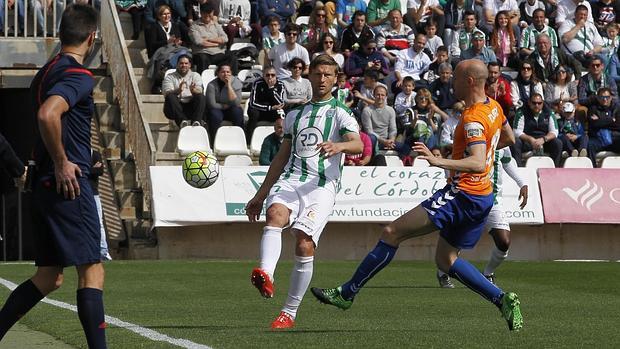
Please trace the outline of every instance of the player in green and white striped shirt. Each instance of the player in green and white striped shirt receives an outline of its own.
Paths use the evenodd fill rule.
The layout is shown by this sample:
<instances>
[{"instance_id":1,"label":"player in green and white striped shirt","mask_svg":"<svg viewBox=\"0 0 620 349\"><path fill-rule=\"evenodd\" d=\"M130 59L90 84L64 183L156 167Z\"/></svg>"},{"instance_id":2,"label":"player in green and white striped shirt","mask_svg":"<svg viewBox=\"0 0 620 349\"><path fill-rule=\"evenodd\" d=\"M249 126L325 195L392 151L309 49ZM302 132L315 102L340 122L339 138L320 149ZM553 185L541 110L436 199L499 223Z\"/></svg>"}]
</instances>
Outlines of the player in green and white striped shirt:
<instances>
[{"instance_id":1,"label":"player in green and white striped shirt","mask_svg":"<svg viewBox=\"0 0 620 349\"><path fill-rule=\"evenodd\" d=\"M357 154L362 152L363 146L359 136L358 125L350 110L330 94L336 81L338 65L330 55L320 55L311 62L309 79L312 85L313 97L311 101L290 111L285 118L285 136L279 151L273 160L263 183L254 197L248 203L245 209L251 223L257 220L263 207L263 201L267 199L266 225L262 236L260 252L260 267L253 270L251 276L252 283L266 299L273 297L274 272L281 252L281 234L283 229L290 226L291 232L296 237L295 260L287 299L280 314L271 325L271 329L283 329L293 327L298 308L312 278L314 252L323 229L333 209L338 185L342 172L343 154Z\"/></svg>"}]
</instances>

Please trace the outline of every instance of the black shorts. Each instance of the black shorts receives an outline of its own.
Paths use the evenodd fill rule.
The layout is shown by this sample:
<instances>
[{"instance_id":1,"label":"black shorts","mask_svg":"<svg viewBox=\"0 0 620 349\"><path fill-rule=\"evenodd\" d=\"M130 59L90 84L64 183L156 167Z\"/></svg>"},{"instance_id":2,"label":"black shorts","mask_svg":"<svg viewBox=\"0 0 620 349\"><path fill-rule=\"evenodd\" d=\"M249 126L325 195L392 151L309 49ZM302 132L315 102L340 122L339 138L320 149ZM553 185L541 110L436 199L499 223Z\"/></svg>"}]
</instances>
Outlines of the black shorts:
<instances>
[{"instance_id":1,"label":"black shorts","mask_svg":"<svg viewBox=\"0 0 620 349\"><path fill-rule=\"evenodd\" d=\"M39 266L59 266L63 267L90 264L100 262L100 225L93 193L89 181L84 177L77 179L80 186L80 195L73 200L65 199L62 194L56 192L55 178L47 176L38 178L33 184L33 212L36 255L35 264Z\"/></svg>"}]
</instances>

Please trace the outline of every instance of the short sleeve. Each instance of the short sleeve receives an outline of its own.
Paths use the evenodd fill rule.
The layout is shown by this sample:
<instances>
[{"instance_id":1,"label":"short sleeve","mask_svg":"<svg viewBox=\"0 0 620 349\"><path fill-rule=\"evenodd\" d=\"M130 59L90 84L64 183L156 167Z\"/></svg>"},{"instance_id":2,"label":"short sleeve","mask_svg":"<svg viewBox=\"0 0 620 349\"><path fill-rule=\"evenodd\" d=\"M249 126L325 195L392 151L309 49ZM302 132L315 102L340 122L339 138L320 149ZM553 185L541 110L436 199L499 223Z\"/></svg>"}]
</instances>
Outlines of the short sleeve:
<instances>
[{"instance_id":1,"label":"short sleeve","mask_svg":"<svg viewBox=\"0 0 620 349\"><path fill-rule=\"evenodd\" d=\"M463 130L465 138L466 145L469 146L482 143L486 144L485 129L485 124L483 120L475 113L468 113L467 115L463 115Z\"/></svg>"},{"instance_id":2,"label":"short sleeve","mask_svg":"<svg viewBox=\"0 0 620 349\"><path fill-rule=\"evenodd\" d=\"M344 136L345 134L353 132L355 133L359 133L359 126L357 120L353 117L352 113L349 112L343 109L342 108L338 114L339 120L339 128L338 133L339 131L340 136Z\"/></svg>"},{"instance_id":3,"label":"short sleeve","mask_svg":"<svg viewBox=\"0 0 620 349\"><path fill-rule=\"evenodd\" d=\"M88 70L80 68L70 68L63 72L63 77L54 84L45 97L46 98L55 95L57 95L65 99L70 108L74 107L79 102L90 95L94 87L94 80L91 74Z\"/></svg>"}]
</instances>

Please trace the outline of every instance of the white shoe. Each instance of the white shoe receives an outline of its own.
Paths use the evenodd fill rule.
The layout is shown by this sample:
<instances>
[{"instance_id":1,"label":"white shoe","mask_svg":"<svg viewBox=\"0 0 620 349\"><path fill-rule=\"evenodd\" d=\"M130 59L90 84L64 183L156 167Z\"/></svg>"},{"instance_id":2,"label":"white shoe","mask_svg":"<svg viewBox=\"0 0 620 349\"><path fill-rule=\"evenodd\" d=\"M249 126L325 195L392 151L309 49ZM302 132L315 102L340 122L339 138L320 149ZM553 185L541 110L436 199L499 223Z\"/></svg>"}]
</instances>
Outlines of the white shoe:
<instances>
[{"instance_id":1,"label":"white shoe","mask_svg":"<svg viewBox=\"0 0 620 349\"><path fill-rule=\"evenodd\" d=\"M571 157L577 157L579 155L579 151L577 149L573 149L571 153Z\"/></svg>"},{"instance_id":2,"label":"white shoe","mask_svg":"<svg viewBox=\"0 0 620 349\"><path fill-rule=\"evenodd\" d=\"M587 149L583 148L585 149L581 149L579 152L579 156L582 157L587 157Z\"/></svg>"},{"instance_id":3,"label":"white shoe","mask_svg":"<svg viewBox=\"0 0 620 349\"><path fill-rule=\"evenodd\" d=\"M197 126L202 126L201 122L199 121L194 121L192 124L192 126L196 127Z\"/></svg>"},{"instance_id":4,"label":"white shoe","mask_svg":"<svg viewBox=\"0 0 620 349\"><path fill-rule=\"evenodd\" d=\"M187 120L183 120L180 125L180 126L178 127L183 128L190 125L190 122Z\"/></svg>"}]
</instances>

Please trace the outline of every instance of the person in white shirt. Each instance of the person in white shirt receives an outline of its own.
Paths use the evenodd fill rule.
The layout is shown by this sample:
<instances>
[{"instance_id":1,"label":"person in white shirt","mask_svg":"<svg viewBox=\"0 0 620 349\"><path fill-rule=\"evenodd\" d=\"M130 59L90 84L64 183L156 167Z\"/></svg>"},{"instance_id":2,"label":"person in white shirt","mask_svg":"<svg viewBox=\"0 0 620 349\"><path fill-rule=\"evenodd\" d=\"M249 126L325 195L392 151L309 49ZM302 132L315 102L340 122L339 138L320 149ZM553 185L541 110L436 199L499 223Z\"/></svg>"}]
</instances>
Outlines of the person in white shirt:
<instances>
[{"instance_id":1,"label":"person in white shirt","mask_svg":"<svg viewBox=\"0 0 620 349\"><path fill-rule=\"evenodd\" d=\"M445 24L445 19L443 7L441 5L438 0L407 0L407 7L408 15L413 22L409 24L416 29L418 33L423 32L425 25L429 19L433 19L437 24L437 30L440 36L443 35Z\"/></svg>"},{"instance_id":2,"label":"person in white shirt","mask_svg":"<svg viewBox=\"0 0 620 349\"><path fill-rule=\"evenodd\" d=\"M558 0L557 11L555 22L558 29L567 19L574 19L574 14L578 5L582 5L588 8L588 12L587 21L594 24L590 2L585 0Z\"/></svg>"},{"instance_id":3,"label":"person in white shirt","mask_svg":"<svg viewBox=\"0 0 620 349\"><path fill-rule=\"evenodd\" d=\"M308 103L312 98L312 87L309 80L301 77L302 72L306 70L306 64L302 59L295 57L286 65L291 72L291 76L283 80L285 91L284 102L286 106L284 111L287 112L293 108Z\"/></svg>"},{"instance_id":4,"label":"person in white shirt","mask_svg":"<svg viewBox=\"0 0 620 349\"><path fill-rule=\"evenodd\" d=\"M592 56L602 51L602 47L604 43L595 25L587 20L589 13L587 6L583 5L578 5L575 10L575 19L566 19L559 29L558 34L563 44L564 49L566 53L571 54L585 66Z\"/></svg>"},{"instance_id":5,"label":"person in white shirt","mask_svg":"<svg viewBox=\"0 0 620 349\"><path fill-rule=\"evenodd\" d=\"M228 37L227 49L230 49L235 37L247 38L252 32L252 28L250 25L250 4L249 0L220 0L218 22L224 29ZM254 33L253 42L257 42L257 36L261 34L260 32Z\"/></svg>"},{"instance_id":6,"label":"person in white shirt","mask_svg":"<svg viewBox=\"0 0 620 349\"><path fill-rule=\"evenodd\" d=\"M300 57L306 64L307 68L310 63L309 54L306 48L297 43L297 38L300 32L299 26L295 24L288 24L285 28L285 42L271 49L269 53L269 59L276 70L277 78L280 79L284 79L291 76L291 72L285 66L295 57ZM307 69L301 75L308 73Z\"/></svg>"},{"instance_id":7,"label":"person in white shirt","mask_svg":"<svg viewBox=\"0 0 620 349\"><path fill-rule=\"evenodd\" d=\"M400 92L400 87L405 76L412 76L416 82L420 80L422 75L428 70L431 63L431 59L423 50L426 44L426 36L423 34L417 34L413 43L412 47L406 50L402 50L398 53L395 68L395 72L396 80L392 86L392 91L395 93Z\"/></svg>"}]
</instances>

